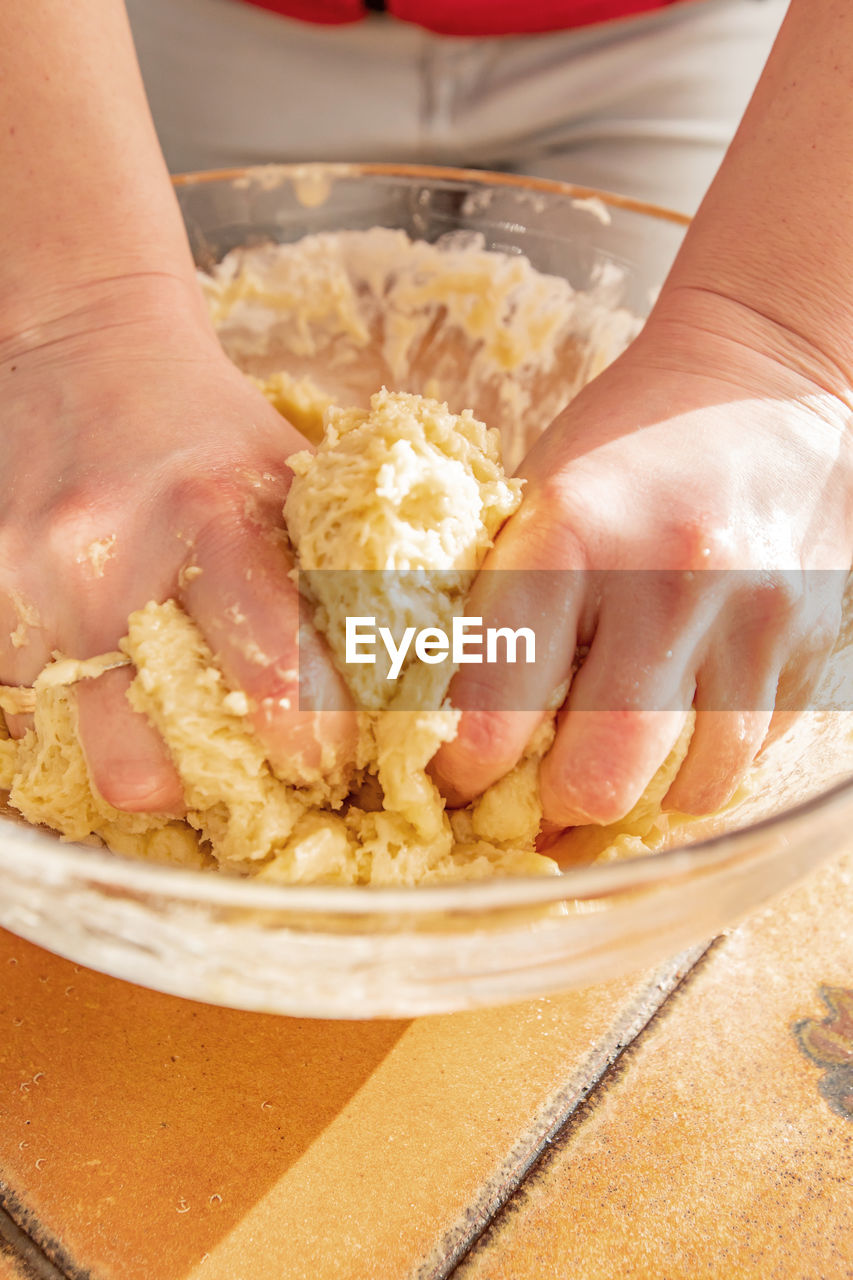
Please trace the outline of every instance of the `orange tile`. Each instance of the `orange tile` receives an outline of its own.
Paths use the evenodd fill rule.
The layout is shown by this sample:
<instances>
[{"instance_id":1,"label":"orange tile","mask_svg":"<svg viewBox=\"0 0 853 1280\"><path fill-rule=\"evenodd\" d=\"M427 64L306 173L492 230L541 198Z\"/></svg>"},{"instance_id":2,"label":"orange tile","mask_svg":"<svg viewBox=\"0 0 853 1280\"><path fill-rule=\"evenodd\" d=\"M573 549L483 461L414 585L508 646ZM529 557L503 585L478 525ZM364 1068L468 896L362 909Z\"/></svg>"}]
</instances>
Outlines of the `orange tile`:
<instances>
[{"instance_id":1,"label":"orange tile","mask_svg":"<svg viewBox=\"0 0 853 1280\"><path fill-rule=\"evenodd\" d=\"M624 1041L640 1028L674 979L674 968L572 995L499 1010L407 1022L328 1023L222 1010L150 992L77 967L0 932L0 1179L11 1188L10 1207L50 1255L68 1270L83 1269L95 1280L319 1280L386 1280L411 1274L431 1255L451 1252L520 1174L544 1135Z\"/></svg>"},{"instance_id":2,"label":"orange tile","mask_svg":"<svg viewBox=\"0 0 853 1280\"><path fill-rule=\"evenodd\" d=\"M455 1275L453 1280L566 1280L619 1280L630 1277L694 1280L698 1275L731 1280L842 1280L853 1273L853 858L849 857L820 871L722 940L676 993L585 1108Z\"/></svg>"},{"instance_id":3,"label":"orange tile","mask_svg":"<svg viewBox=\"0 0 853 1280\"><path fill-rule=\"evenodd\" d=\"M0 1087L4 1177L50 1240L57 1239L98 1276L179 1276L297 1161L405 1031L403 1022L337 1026L228 1012L165 997L88 972L5 934L0 964L5 969L0 1008L0 1023L5 1023L0 1058Z\"/></svg>"}]
</instances>

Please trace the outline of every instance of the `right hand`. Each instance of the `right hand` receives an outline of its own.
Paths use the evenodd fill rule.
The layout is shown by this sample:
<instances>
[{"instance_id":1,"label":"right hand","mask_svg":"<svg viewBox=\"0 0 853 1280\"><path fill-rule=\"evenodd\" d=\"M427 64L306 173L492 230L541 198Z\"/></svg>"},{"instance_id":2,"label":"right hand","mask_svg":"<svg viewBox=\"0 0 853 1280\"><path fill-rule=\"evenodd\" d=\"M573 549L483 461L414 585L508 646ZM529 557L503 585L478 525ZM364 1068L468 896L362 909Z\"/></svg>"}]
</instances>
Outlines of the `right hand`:
<instances>
[{"instance_id":1,"label":"right hand","mask_svg":"<svg viewBox=\"0 0 853 1280\"><path fill-rule=\"evenodd\" d=\"M313 689L329 687L328 706L346 706L346 693L319 636L299 637L298 595L283 532L282 506L292 476L283 460L307 444L225 357L207 321L201 299L188 281L157 275L117 279L73 294L48 324L0 336L0 411L5 457L0 479L0 684L30 685L54 652L81 659L116 649L129 614L149 602L175 598L198 626L231 688L246 691L252 707L251 720L274 769L302 765L306 778L321 764L349 759L354 743L354 717L348 712L299 713L299 675L310 669ZM182 786L163 743L145 718L132 711L125 696L133 672L120 668L77 685L80 734L95 788L116 809L182 813ZM8 717L16 737L28 726L25 717Z\"/></svg>"},{"instance_id":2,"label":"right hand","mask_svg":"<svg viewBox=\"0 0 853 1280\"><path fill-rule=\"evenodd\" d=\"M548 829L618 822L634 807L684 729L691 703L697 712L689 749L664 806L695 814L711 813L727 801L768 738L795 711L809 707L838 632L853 543L853 443L849 397L838 392L813 353L785 351L775 325L718 296L684 291L658 310L625 353L581 392L536 443L519 470L527 482L523 504L500 533L468 601L487 626L517 626L544 618L540 660L533 666L497 664L463 667L450 686L451 700L464 711L456 738L440 747L432 767L450 803L467 803L516 764L556 688L572 680L538 779ZM577 647L587 648L583 664L571 678Z\"/></svg>"}]
</instances>

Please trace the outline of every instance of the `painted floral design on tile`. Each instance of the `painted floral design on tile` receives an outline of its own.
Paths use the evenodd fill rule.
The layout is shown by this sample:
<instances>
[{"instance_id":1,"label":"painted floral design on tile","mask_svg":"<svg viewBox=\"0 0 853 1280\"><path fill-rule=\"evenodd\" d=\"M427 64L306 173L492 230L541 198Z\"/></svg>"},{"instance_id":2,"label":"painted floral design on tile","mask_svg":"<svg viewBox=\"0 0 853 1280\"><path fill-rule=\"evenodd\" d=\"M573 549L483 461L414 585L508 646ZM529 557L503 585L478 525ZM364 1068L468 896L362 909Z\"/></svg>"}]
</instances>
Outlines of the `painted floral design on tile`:
<instances>
[{"instance_id":1,"label":"painted floral design on tile","mask_svg":"<svg viewBox=\"0 0 853 1280\"><path fill-rule=\"evenodd\" d=\"M824 1099L833 1111L849 1120L853 1120L853 989L821 986L817 991L830 1011L829 1016L821 1021L814 1019L802 1019L794 1025L793 1032L803 1053L815 1064L826 1069L818 1087Z\"/></svg>"}]
</instances>

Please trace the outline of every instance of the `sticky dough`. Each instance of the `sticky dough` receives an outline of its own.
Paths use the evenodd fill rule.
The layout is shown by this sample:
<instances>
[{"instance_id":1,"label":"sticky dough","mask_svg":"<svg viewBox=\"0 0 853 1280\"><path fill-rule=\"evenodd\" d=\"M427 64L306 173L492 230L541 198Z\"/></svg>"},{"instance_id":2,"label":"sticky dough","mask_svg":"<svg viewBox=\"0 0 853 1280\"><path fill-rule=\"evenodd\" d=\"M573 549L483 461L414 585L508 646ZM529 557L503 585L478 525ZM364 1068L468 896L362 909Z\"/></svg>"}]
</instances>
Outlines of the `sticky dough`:
<instances>
[{"instance_id":1,"label":"sticky dough","mask_svg":"<svg viewBox=\"0 0 853 1280\"><path fill-rule=\"evenodd\" d=\"M499 528L521 502L521 485L504 474L497 429L488 430L466 404L500 427L513 456L631 336L637 322L601 297L573 293L566 281L537 274L525 260L486 252L471 240L435 246L411 242L400 232L378 231L310 237L304 243L232 253L203 284L225 348L277 407L320 446L290 459L295 477L284 512L304 591L333 650L342 659L344 617L382 610L383 573L328 576L327 570L393 570L429 584L412 590L411 606L441 625L456 611ZM488 876L556 873L556 862L534 850L541 817L536 768L554 733L550 721L537 732L520 764L465 811L449 814L425 768L439 745L453 737L459 715L443 700L453 667L410 664L396 683L353 676L360 712L357 760L349 770L326 769L310 782L275 775L248 723L246 697L228 687L200 633L174 602L168 601L133 613L118 656L48 667L35 684L35 729L18 742L0 733L0 785L19 814L76 841L96 837L121 854L285 882L403 885ZM160 731L182 778L188 809L186 821L114 810L92 788L76 730L74 686L119 660L135 666L129 699ZM667 833L659 801L686 748L684 738L635 812L617 830L580 838L578 857L657 848ZM6 711L23 710L7 692Z\"/></svg>"}]
</instances>

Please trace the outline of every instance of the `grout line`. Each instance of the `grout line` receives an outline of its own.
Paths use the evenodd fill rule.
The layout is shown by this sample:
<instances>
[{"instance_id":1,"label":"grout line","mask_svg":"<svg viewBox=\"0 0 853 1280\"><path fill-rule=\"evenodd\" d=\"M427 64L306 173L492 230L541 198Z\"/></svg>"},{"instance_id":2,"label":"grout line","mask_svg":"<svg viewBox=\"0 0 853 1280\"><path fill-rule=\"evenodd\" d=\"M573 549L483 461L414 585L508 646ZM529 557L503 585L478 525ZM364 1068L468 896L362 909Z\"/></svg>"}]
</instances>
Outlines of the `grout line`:
<instances>
[{"instance_id":1,"label":"grout line","mask_svg":"<svg viewBox=\"0 0 853 1280\"><path fill-rule=\"evenodd\" d=\"M670 986L664 990L663 997L633 1034L619 1043L616 1052L603 1067L540 1145L518 1180L477 1234L470 1237L464 1249L453 1258L447 1271L436 1276L434 1280L451 1280L459 1268L485 1237L500 1229L501 1220L512 1212L515 1200L524 1193L525 1186L549 1163L554 1153L564 1147L595 1106L596 1096L621 1075L630 1060L639 1050L648 1032L666 1013L671 1002L691 981L697 971L724 940L723 935L681 957L689 963L676 974Z\"/></svg>"},{"instance_id":2,"label":"grout line","mask_svg":"<svg viewBox=\"0 0 853 1280\"><path fill-rule=\"evenodd\" d=\"M6 1253L22 1270L22 1280L69 1280L65 1272L59 1270L38 1245L14 1220L0 1204L0 1258Z\"/></svg>"},{"instance_id":3,"label":"grout line","mask_svg":"<svg viewBox=\"0 0 853 1280\"><path fill-rule=\"evenodd\" d=\"M539 1131L532 1148L529 1139L523 1139L509 1155L459 1222L450 1229L417 1271L413 1273L411 1280L452 1280L458 1268L506 1213L511 1211L513 1201L528 1181L548 1159L553 1148L563 1143L576 1125L581 1122L594 1095L623 1068L625 1055L633 1051L650 1026L663 1015L672 997L685 985L721 939L715 940L681 954L660 968L624 1017L615 1021L608 1039L602 1042L534 1119L530 1127Z\"/></svg>"}]
</instances>

